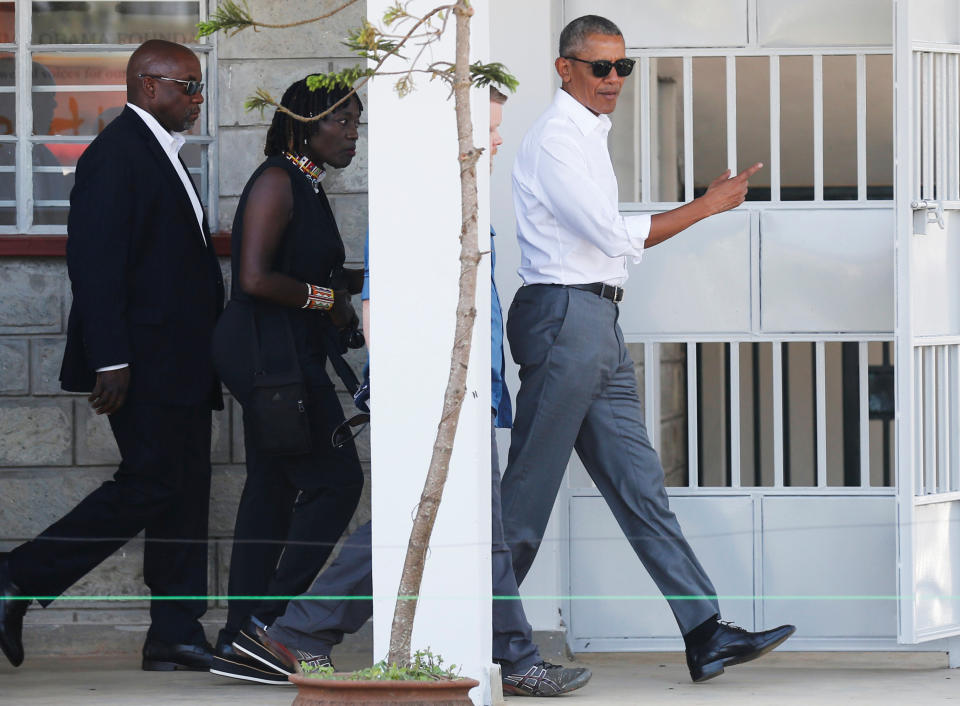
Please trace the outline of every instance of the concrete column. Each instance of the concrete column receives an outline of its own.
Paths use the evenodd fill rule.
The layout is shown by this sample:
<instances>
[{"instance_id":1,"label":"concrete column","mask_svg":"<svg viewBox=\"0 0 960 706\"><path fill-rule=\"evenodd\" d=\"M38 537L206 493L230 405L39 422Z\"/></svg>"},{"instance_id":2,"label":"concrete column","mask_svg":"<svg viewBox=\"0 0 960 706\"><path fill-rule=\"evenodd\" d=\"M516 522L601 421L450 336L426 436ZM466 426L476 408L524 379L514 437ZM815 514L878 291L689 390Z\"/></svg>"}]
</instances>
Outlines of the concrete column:
<instances>
[{"instance_id":1,"label":"concrete column","mask_svg":"<svg viewBox=\"0 0 960 706\"><path fill-rule=\"evenodd\" d=\"M511 168L521 140L531 125L549 105L560 82L554 68L559 36L563 23L561 0L490 0L492 19L495 30L491 35L491 60L503 62L520 81L517 93L510 95L504 109L504 119L500 131L504 141L496 156L492 179L491 217L497 233L497 282L505 317L507 309L521 283L517 273L520 261L520 253L516 238L516 221L512 199ZM555 632L565 627L564 617L569 614L569 602L553 598L569 593L568 501L565 484L560 492L539 553L522 587L521 595L548 597L524 601L525 612L534 630ZM514 397L519 389L519 379L505 340L508 385ZM498 438L501 463L505 468L510 438L509 430L499 430Z\"/></svg>"},{"instance_id":2,"label":"concrete column","mask_svg":"<svg viewBox=\"0 0 960 706\"><path fill-rule=\"evenodd\" d=\"M409 532L431 456L449 369L458 292L460 213L458 145L453 100L446 84L415 73L416 89L403 99L394 93L395 76L372 80L369 91L369 204L370 208L372 428L371 433L374 594L374 657L386 657L394 604ZM428 647L482 682L472 695L476 704L490 703L488 671L491 665L490 474L490 396L489 261L485 257L478 273L477 316L467 388L449 474L428 557L412 641L414 650ZM488 59L489 10L487 0L474 0L471 60ZM481 251L488 249L489 164L485 154L477 168L480 184L479 230ZM472 100L475 146L488 147L488 91L474 90ZM442 42L427 51L428 61L454 59L454 18ZM368 16L375 22L393 1L368 0ZM430 10L435 3L415 0L407 6L412 15ZM386 70L403 70L407 62L396 61ZM415 48L403 53L413 57Z\"/></svg>"}]
</instances>

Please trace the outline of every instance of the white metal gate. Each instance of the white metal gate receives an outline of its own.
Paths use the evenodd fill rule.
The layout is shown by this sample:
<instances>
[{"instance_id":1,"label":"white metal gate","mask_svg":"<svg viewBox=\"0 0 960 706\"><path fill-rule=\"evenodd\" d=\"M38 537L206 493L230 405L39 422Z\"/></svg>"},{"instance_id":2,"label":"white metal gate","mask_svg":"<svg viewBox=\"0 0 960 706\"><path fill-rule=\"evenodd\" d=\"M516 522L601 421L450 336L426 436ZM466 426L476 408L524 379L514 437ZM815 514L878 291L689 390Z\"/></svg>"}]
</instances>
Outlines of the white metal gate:
<instances>
[{"instance_id":1,"label":"white metal gate","mask_svg":"<svg viewBox=\"0 0 960 706\"><path fill-rule=\"evenodd\" d=\"M893 350L895 304L893 154L878 147L877 124L892 143L892 0L851 0L842 7L849 22L834 21L835 2L770 0L646 0L630 3L566 0L565 20L593 11L620 23L637 66L615 114L611 149L625 210L660 211L700 193L703 162L719 173L726 166L736 172L760 158L768 165L759 200L704 222L650 252L631 274L620 322L643 368L645 408L651 440L665 458L678 446L685 450L685 471L669 479L672 508L717 587L724 616L756 630L791 621L800 628L790 648L892 649L897 639L896 509L892 409ZM592 651L675 648L679 643L675 622L576 459L568 483L569 599L564 606L574 649ZM670 44L638 47L630 38L650 16L675 25L665 33L679 39ZM700 16L695 45L683 44L682 17ZM847 133L838 133L835 101L849 99ZM795 36L776 21L777 8L803 26ZM828 42L817 44L818 13L830 18ZM726 31L730 41L710 43L708 26ZM746 22L720 20L739 7ZM857 13L872 13L871 22L857 22Z\"/></svg>"},{"instance_id":2,"label":"white metal gate","mask_svg":"<svg viewBox=\"0 0 960 706\"><path fill-rule=\"evenodd\" d=\"M913 0L897 4L896 29L897 94L896 104L899 168L897 176L897 370L899 525L899 640L907 644L960 635L960 372L960 218L960 87L958 81L960 58L960 9L954 0ZM951 666L958 666L958 660L951 649Z\"/></svg>"}]
</instances>

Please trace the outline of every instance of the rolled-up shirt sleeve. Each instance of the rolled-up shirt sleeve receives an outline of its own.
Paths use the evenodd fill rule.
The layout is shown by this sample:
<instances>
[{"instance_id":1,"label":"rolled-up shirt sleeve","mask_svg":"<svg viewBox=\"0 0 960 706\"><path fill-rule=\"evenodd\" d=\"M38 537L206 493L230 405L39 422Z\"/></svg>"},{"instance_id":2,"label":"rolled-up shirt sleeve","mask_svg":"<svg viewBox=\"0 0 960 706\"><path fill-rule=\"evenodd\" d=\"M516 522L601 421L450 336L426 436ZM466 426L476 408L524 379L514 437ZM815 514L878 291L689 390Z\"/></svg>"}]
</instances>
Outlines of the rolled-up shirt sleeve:
<instances>
[{"instance_id":1,"label":"rolled-up shirt sleeve","mask_svg":"<svg viewBox=\"0 0 960 706\"><path fill-rule=\"evenodd\" d=\"M649 234L651 221L650 214L631 214L624 216L593 179L586 178L582 171L586 159L577 143L559 136L553 136L541 144L535 179L543 191L542 196L557 220L562 226L588 240L609 257L631 257L635 263L641 261L645 242Z\"/></svg>"}]
</instances>

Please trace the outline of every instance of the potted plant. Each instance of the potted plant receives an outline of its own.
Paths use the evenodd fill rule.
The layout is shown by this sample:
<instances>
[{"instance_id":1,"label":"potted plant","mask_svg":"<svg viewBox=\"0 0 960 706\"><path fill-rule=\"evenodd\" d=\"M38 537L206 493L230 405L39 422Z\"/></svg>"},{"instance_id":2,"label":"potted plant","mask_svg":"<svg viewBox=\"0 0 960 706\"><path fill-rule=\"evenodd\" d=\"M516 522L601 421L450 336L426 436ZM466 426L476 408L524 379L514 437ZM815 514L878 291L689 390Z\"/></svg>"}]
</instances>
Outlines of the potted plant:
<instances>
[{"instance_id":1,"label":"potted plant","mask_svg":"<svg viewBox=\"0 0 960 706\"><path fill-rule=\"evenodd\" d=\"M320 120L380 72L385 63L415 38L420 48L396 81L396 92L402 96L414 89L414 74L424 74L451 84L457 128L461 194L460 273L455 332L444 402L427 475L410 534L393 617L388 657L373 667L346 675L337 675L326 669L290 677L303 690L294 704L344 703L345 691L370 703L424 703L426 694L408 698L401 696L417 689L439 697L430 703L471 704L466 694L478 681L461 678L427 650L411 654L411 638L427 552L448 472L459 416L466 390L466 377L474 325L477 266L482 256L478 248L476 164L483 150L473 145L473 128L470 113L470 89L496 83L514 91L518 81L499 63L470 62L470 20L474 13L469 0L455 0L416 17L397 1L382 17L382 28L365 21L344 42L361 58L375 62L375 66L358 65L337 73L313 75L309 80L310 88L342 85L353 90L325 113L313 118L293 116L303 120ZM332 11L316 18L275 26L254 21L247 7L227 0L212 15L210 20L199 24L201 37L219 31L238 32L246 28L280 28L321 21L354 4L358 0L348 0ZM455 21L456 44L454 60L420 65L424 47L440 39L452 17ZM248 110L279 107L277 100L261 89L245 103ZM306 692L337 690L338 696L306 696ZM459 698L443 693L449 686L460 692ZM373 689L374 697L364 696L367 688Z\"/></svg>"},{"instance_id":2,"label":"potted plant","mask_svg":"<svg viewBox=\"0 0 960 706\"><path fill-rule=\"evenodd\" d=\"M389 664L384 660L369 668L347 673L336 673L329 667L306 669L300 674L292 675L289 679L298 686L298 694L293 706L326 706L334 704L351 703L389 704L422 703L468 706L472 703L467 694L473 688L479 685L478 681L460 676L455 665L444 667L442 657L435 656L428 650L416 651L408 665Z\"/></svg>"}]
</instances>

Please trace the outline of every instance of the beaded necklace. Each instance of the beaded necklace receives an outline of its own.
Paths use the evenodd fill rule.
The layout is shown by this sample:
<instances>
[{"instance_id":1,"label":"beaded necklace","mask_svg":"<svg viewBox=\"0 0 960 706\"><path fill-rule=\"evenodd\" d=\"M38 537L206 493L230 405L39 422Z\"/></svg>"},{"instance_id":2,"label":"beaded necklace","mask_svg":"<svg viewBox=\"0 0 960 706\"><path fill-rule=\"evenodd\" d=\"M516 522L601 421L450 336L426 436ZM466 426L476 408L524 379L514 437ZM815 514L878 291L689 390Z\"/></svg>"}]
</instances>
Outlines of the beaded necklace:
<instances>
[{"instance_id":1,"label":"beaded necklace","mask_svg":"<svg viewBox=\"0 0 960 706\"><path fill-rule=\"evenodd\" d=\"M305 156L297 156L287 151L282 154L301 171L311 184L315 193L319 193L319 184L325 175L325 170L313 163L310 159Z\"/></svg>"}]
</instances>

